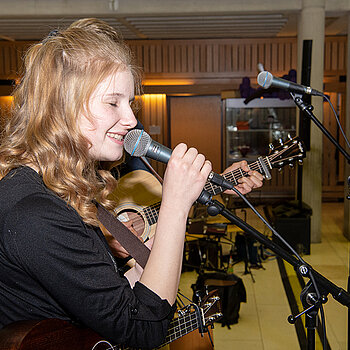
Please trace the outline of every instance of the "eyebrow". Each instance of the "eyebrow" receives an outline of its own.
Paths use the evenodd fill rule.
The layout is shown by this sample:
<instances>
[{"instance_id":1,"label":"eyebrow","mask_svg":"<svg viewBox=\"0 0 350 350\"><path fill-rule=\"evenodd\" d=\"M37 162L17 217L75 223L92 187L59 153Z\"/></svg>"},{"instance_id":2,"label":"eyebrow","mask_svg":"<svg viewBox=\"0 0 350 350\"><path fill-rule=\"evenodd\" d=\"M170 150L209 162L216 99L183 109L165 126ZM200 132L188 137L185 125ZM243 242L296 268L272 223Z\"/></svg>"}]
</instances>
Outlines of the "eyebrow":
<instances>
[{"instance_id":1,"label":"eyebrow","mask_svg":"<svg viewBox=\"0 0 350 350\"><path fill-rule=\"evenodd\" d=\"M104 95L104 97L124 97L125 95L124 93L120 93L116 92L117 93L112 93ZM135 100L135 96L132 96L129 100L129 101L133 101Z\"/></svg>"},{"instance_id":2,"label":"eyebrow","mask_svg":"<svg viewBox=\"0 0 350 350\"><path fill-rule=\"evenodd\" d=\"M112 93L104 95L106 97L113 97L126 96L122 93L121 93L115 92L117 93Z\"/></svg>"}]
</instances>

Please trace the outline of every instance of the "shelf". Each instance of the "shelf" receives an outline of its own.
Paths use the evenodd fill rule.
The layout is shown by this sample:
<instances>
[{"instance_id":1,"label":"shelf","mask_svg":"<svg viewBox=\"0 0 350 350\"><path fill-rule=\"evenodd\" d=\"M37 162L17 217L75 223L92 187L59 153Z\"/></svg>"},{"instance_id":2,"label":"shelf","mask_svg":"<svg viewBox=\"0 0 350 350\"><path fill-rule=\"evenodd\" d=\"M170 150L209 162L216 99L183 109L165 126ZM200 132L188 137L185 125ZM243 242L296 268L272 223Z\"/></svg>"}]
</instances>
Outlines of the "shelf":
<instances>
[{"instance_id":1,"label":"shelf","mask_svg":"<svg viewBox=\"0 0 350 350\"><path fill-rule=\"evenodd\" d=\"M297 130L295 129L239 129L235 130L227 129L228 132L270 132L279 131L290 132L294 132Z\"/></svg>"},{"instance_id":2,"label":"shelf","mask_svg":"<svg viewBox=\"0 0 350 350\"><path fill-rule=\"evenodd\" d=\"M280 139L287 139L287 135L295 136L296 132L296 107L293 100L267 99L258 99L245 104L243 99L225 99L223 102L224 119L223 138L225 141L224 148L225 150L223 163L227 166L231 163L244 159L248 161L256 160L259 155L267 155L270 144L278 144ZM242 147L247 148L246 156L242 156L240 151Z\"/></svg>"}]
</instances>

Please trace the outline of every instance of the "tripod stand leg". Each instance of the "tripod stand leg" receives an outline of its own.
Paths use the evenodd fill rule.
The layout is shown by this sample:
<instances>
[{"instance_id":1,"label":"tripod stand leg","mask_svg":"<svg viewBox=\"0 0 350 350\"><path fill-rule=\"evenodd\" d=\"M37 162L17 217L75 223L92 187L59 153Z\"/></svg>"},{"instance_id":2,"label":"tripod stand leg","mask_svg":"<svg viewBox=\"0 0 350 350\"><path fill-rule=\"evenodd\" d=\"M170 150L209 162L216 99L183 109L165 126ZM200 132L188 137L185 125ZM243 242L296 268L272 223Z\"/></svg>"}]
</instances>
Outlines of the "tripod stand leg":
<instances>
[{"instance_id":1,"label":"tripod stand leg","mask_svg":"<svg viewBox=\"0 0 350 350\"><path fill-rule=\"evenodd\" d=\"M316 346L316 335L317 321L318 307L316 310L312 310L305 314L305 325L307 329L307 343L308 345L307 349L310 350L314 350Z\"/></svg>"},{"instance_id":2,"label":"tripod stand leg","mask_svg":"<svg viewBox=\"0 0 350 350\"><path fill-rule=\"evenodd\" d=\"M315 329L313 328L308 328L307 331L307 349L310 350L316 349L315 348Z\"/></svg>"},{"instance_id":3,"label":"tripod stand leg","mask_svg":"<svg viewBox=\"0 0 350 350\"><path fill-rule=\"evenodd\" d=\"M347 333L348 350L350 350L350 308L348 308L348 335ZM347 289L348 293L350 290L350 273L349 273Z\"/></svg>"}]
</instances>

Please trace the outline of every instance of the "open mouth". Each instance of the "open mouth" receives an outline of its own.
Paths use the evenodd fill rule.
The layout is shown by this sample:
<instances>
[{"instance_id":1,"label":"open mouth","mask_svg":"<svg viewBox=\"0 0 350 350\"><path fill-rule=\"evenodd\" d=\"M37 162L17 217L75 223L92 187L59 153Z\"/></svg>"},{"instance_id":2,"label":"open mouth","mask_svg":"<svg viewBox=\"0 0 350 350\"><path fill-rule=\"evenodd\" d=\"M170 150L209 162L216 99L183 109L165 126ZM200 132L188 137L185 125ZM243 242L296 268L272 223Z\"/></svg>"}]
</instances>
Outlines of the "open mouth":
<instances>
[{"instance_id":1,"label":"open mouth","mask_svg":"<svg viewBox=\"0 0 350 350\"><path fill-rule=\"evenodd\" d=\"M118 141L123 141L124 137L124 135L122 135L114 133L107 133L107 136L114 139Z\"/></svg>"}]
</instances>

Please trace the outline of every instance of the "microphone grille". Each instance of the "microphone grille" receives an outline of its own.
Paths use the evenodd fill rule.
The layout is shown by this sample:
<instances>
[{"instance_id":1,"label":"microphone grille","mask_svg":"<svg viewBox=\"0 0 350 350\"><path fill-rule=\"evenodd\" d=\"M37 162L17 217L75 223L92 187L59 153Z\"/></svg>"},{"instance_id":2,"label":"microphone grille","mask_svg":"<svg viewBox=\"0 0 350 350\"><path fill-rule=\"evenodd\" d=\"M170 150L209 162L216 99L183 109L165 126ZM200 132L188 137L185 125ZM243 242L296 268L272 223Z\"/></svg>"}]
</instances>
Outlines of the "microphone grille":
<instances>
[{"instance_id":1,"label":"microphone grille","mask_svg":"<svg viewBox=\"0 0 350 350\"><path fill-rule=\"evenodd\" d=\"M136 157L140 157L145 156L152 140L150 136L143 130L138 129L134 129L130 131L129 131L125 137L124 142L124 147L125 151L129 153L131 155Z\"/></svg>"},{"instance_id":2,"label":"microphone grille","mask_svg":"<svg viewBox=\"0 0 350 350\"><path fill-rule=\"evenodd\" d=\"M265 71L258 73L257 81L259 85L265 89L269 88L270 87L272 83L273 75L270 73L266 71Z\"/></svg>"}]
</instances>

